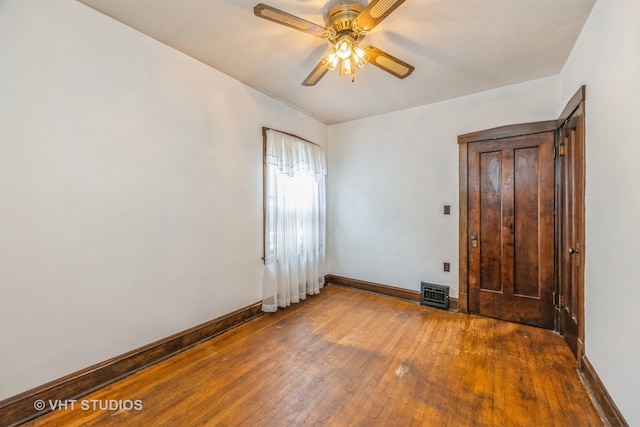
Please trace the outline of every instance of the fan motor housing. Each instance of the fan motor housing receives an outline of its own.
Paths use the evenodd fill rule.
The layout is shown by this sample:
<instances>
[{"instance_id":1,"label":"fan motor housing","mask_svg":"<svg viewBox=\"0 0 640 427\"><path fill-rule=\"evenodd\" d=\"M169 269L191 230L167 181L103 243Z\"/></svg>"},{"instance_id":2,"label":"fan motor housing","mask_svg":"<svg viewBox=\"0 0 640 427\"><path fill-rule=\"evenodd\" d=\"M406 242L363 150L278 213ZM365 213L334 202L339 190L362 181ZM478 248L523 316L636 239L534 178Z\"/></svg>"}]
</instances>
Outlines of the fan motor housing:
<instances>
[{"instance_id":1,"label":"fan motor housing","mask_svg":"<svg viewBox=\"0 0 640 427\"><path fill-rule=\"evenodd\" d=\"M340 38L345 35L350 35L356 42L363 38L365 34L355 31L353 25L354 21L359 15L364 8L361 4L355 1L342 1L329 8L328 12L325 15L325 25L327 30L332 30L332 36L328 38L333 44Z\"/></svg>"}]
</instances>

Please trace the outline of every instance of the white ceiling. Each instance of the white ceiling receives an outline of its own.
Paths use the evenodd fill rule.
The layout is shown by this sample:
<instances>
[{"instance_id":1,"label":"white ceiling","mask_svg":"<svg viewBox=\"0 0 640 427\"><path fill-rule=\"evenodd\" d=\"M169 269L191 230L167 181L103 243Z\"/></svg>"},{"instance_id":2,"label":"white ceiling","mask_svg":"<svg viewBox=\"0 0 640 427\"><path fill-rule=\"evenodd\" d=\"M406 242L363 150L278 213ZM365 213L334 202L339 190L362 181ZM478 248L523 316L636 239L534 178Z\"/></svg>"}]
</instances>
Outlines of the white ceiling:
<instances>
[{"instance_id":1,"label":"white ceiling","mask_svg":"<svg viewBox=\"0 0 640 427\"><path fill-rule=\"evenodd\" d=\"M570 52L596 0L408 0L368 34L365 41L415 66L414 73L403 81L369 64L357 71L354 84L349 77L330 71L315 87L303 87L301 83L329 48L327 41L254 16L252 7L260 1L324 27L322 8L327 0L78 0L129 26L193 57L260 91L328 124L333 124L440 101L512 84L558 74Z\"/></svg>"}]
</instances>

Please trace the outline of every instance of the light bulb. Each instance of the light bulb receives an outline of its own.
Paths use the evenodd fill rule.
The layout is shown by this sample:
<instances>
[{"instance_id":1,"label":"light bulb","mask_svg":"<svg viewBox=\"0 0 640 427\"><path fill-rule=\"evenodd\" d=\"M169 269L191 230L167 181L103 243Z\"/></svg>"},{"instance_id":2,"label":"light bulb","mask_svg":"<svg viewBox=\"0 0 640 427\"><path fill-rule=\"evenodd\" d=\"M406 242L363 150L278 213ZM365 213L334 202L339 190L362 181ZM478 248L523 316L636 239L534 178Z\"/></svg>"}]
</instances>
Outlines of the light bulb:
<instances>
[{"instance_id":1,"label":"light bulb","mask_svg":"<svg viewBox=\"0 0 640 427\"><path fill-rule=\"evenodd\" d=\"M361 68L368 62L369 56L366 52L366 51L361 48L357 46L353 48L353 55L352 55L354 62L357 66L359 68Z\"/></svg>"},{"instance_id":2,"label":"light bulb","mask_svg":"<svg viewBox=\"0 0 640 427\"><path fill-rule=\"evenodd\" d=\"M331 50L322 60L323 65L329 70L332 71L335 69L339 61L339 58L336 53L335 50Z\"/></svg>"},{"instance_id":3,"label":"light bulb","mask_svg":"<svg viewBox=\"0 0 640 427\"><path fill-rule=\"evenodd\" d=\"M352 41L348 38L342 38L336 45L336 54L340 59L344 60L348 58L352 55Z\"/></svg>"},{"instance_id":4,"label":"light bulb","mask_svg":"<svg viewBox=\"0 0 640 427\"><path fill-rule=\"evenodd\" d=\"M353 61L351 57L342 60L340 72L341 75L349 75L353 74L355 70L354 69Z\"/></svg>"}]
</instances>

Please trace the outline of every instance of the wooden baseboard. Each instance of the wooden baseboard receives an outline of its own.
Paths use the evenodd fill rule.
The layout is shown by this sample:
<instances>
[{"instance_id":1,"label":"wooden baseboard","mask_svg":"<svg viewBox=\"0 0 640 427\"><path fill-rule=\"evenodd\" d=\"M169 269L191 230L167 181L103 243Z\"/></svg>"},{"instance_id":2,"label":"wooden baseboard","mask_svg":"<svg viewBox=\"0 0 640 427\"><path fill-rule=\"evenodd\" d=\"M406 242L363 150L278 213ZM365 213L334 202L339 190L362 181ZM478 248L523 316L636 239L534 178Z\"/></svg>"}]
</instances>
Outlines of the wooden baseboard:
<instances>
[{"instance_id":1,"label":"wooden baseboard","mask_svg":"<svg viewBox=\"0 0 640 427\"><path fill-rule=\"evenodd\" d=\"M580 372L583 380L596 407L599 411L604 422L613 427L628 427L628 424L612 399L591 363L585 355L583 354Z\"/></svg>"},{"instance_id":2,"label":"wooden baseboard","mask_svg":"<svg viewBox=\"0 0 640 427\"><path fill-rule=\"evenodd\" d=\"M418 291L412 290L386 285L369 282L332 275L327 275L325 278L325 283L346 287L362 290L387 296L389 296L414 302L420 302L420 292ZM449 300L450 306L449 311L458 311L458 299L450 297Z\"/></svg>"},{"instance_id":3,"label":"wooden baseboard","mask_svg":"<svg viewBox=\"0 0 640 427\"><path fill-rule=\"evenodd\" d=\"M211 338L254 318L262 314L261 307L262 303L256 303L246 307L139 348L30 390L4 400L0 402L0 425L7 426L16 425L37 417L49 411L48 409L38 411L33 407L36 400L48 401L77 399L93 391L103 387L182 351L198 343Z\"/></svg>"}]
</instances>

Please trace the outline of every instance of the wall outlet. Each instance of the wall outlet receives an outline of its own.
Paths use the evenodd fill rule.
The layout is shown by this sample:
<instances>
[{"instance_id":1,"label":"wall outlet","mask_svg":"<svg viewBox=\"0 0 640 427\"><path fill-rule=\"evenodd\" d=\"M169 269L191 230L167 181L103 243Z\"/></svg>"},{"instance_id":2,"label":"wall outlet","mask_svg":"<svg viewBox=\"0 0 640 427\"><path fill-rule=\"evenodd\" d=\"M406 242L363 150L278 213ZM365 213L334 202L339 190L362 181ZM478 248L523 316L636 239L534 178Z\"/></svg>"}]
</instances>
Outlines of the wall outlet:
<instances>
[{"instance_id":1,"label":"wall outlet","mask_svg":"<svg viewBox=\"0 0 640 427\"><path fill-rule=\"evenodd\" d=\"M450 263L448 262L444 262L444 271L446 272L450 272Z\"/></svg>"}]
</instances>

